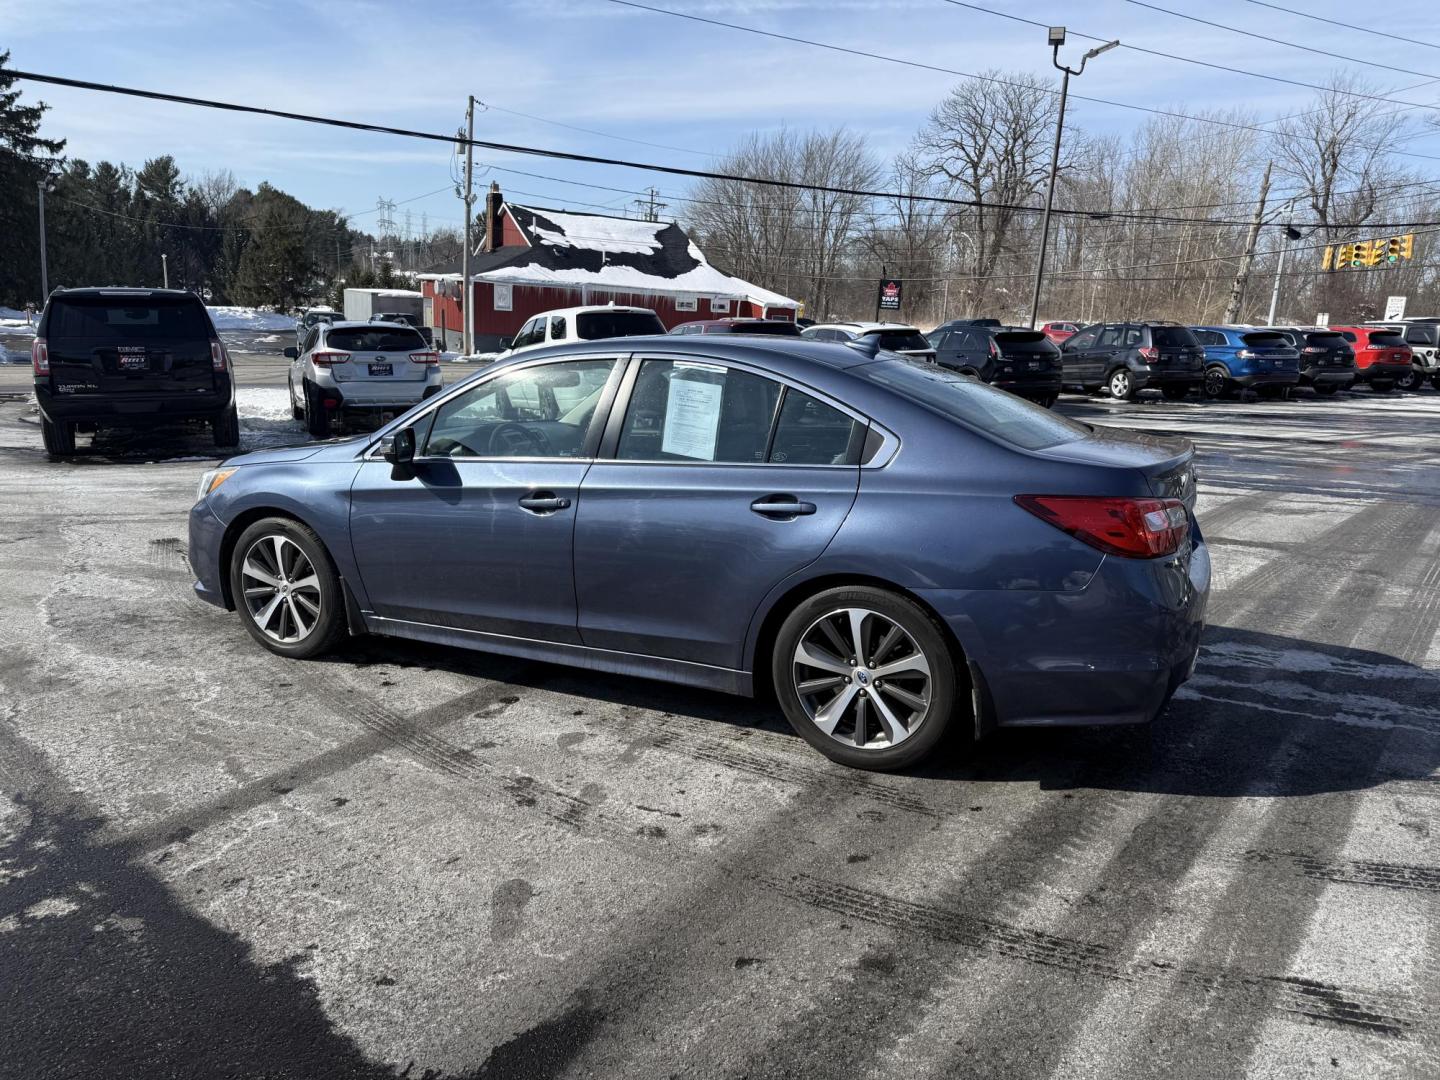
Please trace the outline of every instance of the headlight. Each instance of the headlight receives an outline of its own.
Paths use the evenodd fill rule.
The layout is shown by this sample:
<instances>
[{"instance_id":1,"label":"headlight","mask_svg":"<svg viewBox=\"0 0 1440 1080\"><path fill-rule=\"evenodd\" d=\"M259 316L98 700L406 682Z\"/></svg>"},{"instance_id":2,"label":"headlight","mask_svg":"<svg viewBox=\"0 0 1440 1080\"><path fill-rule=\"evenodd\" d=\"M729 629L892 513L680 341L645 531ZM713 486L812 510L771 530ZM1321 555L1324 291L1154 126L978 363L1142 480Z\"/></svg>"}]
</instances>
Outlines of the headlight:
<instances>
[{"instance_id":1,"label":"headlight","mask_svg":"<svg viewBox=\"0 0 1440 1080\"><path fill-rule=\"evenodd\" d=\"M232 469L214 469L206 471L202 476L196 494L196 501L202 500L236 471Z\"/></svg>"}]
</instances>

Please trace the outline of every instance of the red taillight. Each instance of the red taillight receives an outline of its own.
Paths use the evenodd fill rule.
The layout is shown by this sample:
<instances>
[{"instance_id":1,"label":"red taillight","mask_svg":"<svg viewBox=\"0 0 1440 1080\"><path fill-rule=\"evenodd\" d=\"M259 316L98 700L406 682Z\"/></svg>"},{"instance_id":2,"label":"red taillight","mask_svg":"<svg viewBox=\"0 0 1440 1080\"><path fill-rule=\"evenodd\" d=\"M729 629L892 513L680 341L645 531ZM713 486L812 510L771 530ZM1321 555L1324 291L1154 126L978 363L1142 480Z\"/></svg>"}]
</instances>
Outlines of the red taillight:
<instances>
[{"instance_id":1,"label":"red taillight","mask_svg":"<svg viewBox=\"0 0 1440 1080\"><path fill-rule=\"evenodd\" d=\"M228 356L221 343L217 340L212 339L210 345L212 360L212 367L214 371L223 372L229 368Z\"/></svg>"},{"instance_id":2,"label":"red taillight","mask_svg":"<svg viewBox=\"0 0 1440 1080\"><path fill-rule=\"evenodd\" d=\"M32 344L31 354L32 366L35 376L48 376L50 372L50 366L47 343L45 339L37 337Z\"/></svg>"},{"instance_id":3,"label":"red taillight","mask_svg":"<svg viewBox=\"0 0 1440 1080\"><path fill-rule=\"evenodd\" d=\"M409 354L409 359L412 363L429 365L434 366L439 364L439 356L438 352L432 351L423 351Z\"/></svg>"},{"instance_id":4,"label":"red taillight","mask_svg":"<svg viewBox=\"0 0 1440 1080\"><path fill-rule=\"evenodd\" d=\"M346 352L330 350L321 350L310 353L310 358L317 366L331 366L349 362L352 355Z\"/></svg>"},{"instance_id":5,"label":"red taillight","mask_svg":"<svg viewBox=\"0 0 1440 1080\"><path fill-rule=\"evenodd\" d=\"M1169 555L1178 551L1189 533L1189 518L1183 502L1173 499L1032 495L1014 496L1016 503L1055 527L1106 553L1135 558L1155 558Z\"/></svg>"},{"instance_id":6,"label":"red taillight","mask_svg":"<svg viewBox=\"0 0 1440 1080\"><path fill-rule=\"evenodd\" d=\"M1001 354L996 342L993 338L989 338L989 355L993 358L998 358Z\"/></svg>"},{"instance_id":7,"label":"red taillight","mask_svg":"<svg viewBox=\"0 0 1440 1080\"><path fill-rule=\"evenodd\" d=\"M1152 347L1141 347L1138 351L1140 357L1145 363L1149 364L1159 362L1160 356L1158 348Z\"/></svg>"}]
</instances>

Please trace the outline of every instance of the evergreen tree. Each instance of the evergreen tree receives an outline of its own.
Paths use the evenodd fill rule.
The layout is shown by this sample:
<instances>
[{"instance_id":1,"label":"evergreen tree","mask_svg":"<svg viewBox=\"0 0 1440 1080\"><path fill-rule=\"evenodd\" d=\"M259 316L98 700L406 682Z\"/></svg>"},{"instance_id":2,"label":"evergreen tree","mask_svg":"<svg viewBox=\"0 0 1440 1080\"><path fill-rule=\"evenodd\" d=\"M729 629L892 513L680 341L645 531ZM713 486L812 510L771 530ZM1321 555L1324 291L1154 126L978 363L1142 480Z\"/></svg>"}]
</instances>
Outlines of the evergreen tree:
<instances>
[{"instance_id":1,"label":"evergreen tree","mask_svg":"<svg viewBox=\"0 0 1440 1080\"><path fill-rule=\"evenodd\" d=\"M309 211L299 201L267 184L262 184L255 197L257 211L251 229L250 241L240 261L234 291L235 297L241 304L270 306L282 311L295 307L312 292L316 269L308 254L304 230L308 223Z\"/></svg>"},{"instance_id":2,"label":"evergreen tree","mask_svg":"<svg viewBox=\"0 0 1440 1080\"><path fill-rule=\"evenodd\" d=\"M32 105L20 104L20 90L14 88L15 78L6 71L10 52L0 52L0 235L7 250L0 262L0 303L17 307L25 303L43 300L40 294L37 185L59 166L58 158L65 141L44 139L39 134L40 122L47 107L43 102Z\"/></svg>"}]
</instances>

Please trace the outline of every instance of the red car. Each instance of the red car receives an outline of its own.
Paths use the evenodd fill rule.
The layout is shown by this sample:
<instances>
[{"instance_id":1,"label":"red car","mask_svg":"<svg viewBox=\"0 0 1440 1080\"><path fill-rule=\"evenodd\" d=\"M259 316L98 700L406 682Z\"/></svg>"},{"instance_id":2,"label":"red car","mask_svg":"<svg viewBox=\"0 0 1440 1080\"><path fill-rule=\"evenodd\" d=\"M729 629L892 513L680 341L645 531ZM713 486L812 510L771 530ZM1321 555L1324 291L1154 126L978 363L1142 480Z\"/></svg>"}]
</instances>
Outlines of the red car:
<instances>
[{"instance_id":1,"label":"red car","mask_svg":"<svg viewBox=\"0 0 1440 1080\"><path fill-rule=\"evenodd\" d=\"M1406 343L1403 333L1391 328L1339 326L1329 328L1338 332L1351 343L1355 354L1356 372L1356 384L1367 383L1374 392L1384 393L1393 390L1397 382L1410 376L1413 362L1412 348Z\"/></svg>"},{"instance_id":2,"label":"red car","mask_svg":"<svg viewBox=\"0 0 1440 1080\"><path fill-rule=\"evenodd\" d=\"M1048 322L1039 327L1048 339L1057 345L1060 345L1079 330L1079 324L1068 322L1060 321L1058 322Z\"/></svg>"}]
</instances>

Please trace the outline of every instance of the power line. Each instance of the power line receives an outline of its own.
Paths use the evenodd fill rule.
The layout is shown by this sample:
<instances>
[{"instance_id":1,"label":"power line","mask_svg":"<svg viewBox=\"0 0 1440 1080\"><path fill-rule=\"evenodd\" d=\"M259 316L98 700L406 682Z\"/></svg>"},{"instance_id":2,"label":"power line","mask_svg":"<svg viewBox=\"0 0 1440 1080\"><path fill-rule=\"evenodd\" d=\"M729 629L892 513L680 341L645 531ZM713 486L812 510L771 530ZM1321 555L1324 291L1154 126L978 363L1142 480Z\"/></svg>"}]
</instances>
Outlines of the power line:
<instances>
[{"instance_id":1,"label":"power line","mask_svg":"<svg viewBox=\"0 0 1440 1080\"><path fill-rule=\"evenodd\" d=\"M1402 36L1328 18L1303 11L1259 0L1245 0L1247 2L1281 12L1343 28L1416 45L1440 49L1440 44Z\"/></svg>"},{"instance_id":2,"label":"power line","mask_svg":"<svg viewBox=\"0 0 1440 1080\"><path fill-rule=\"evenodd\" d=\"M791 190L812 191L866 198L932 203L976 209L1002 209L1020 213L1042 213L1042 208L1019 204L990 202L937 195L882 191L724 173L482 140L457 140L455 136L363 122L274 109L11 69L10 74L14 79L246 114L261 115L339 128L452 144L458 141L487 150L593 164L601 164L688 177L729 181ZM1091 210L1059 209L1057 215L1079 218L1132 220L1163 224L1193 224L1203 226L1237 226L1249 222L1136 214L1118 209ZM1344 228L1395 229L1426 226L1440 222L1333 223L1295 222L1295 228ZM610 0L615 3L629 3L629 0Z\"/></svg>"},{"instance_id":3,"label":"power line","mask_svg":"<svg viewBox=\"0 0 1440 1080\"><path fill-rule=\"evenodd\" d=\"M583 127L504 107L485 102L477 97L476 104L486 111L497 111L570 130L659 149L663 149L712 158L718 156L709 152L648 141Z\"/></svg>"}]
</instances>

